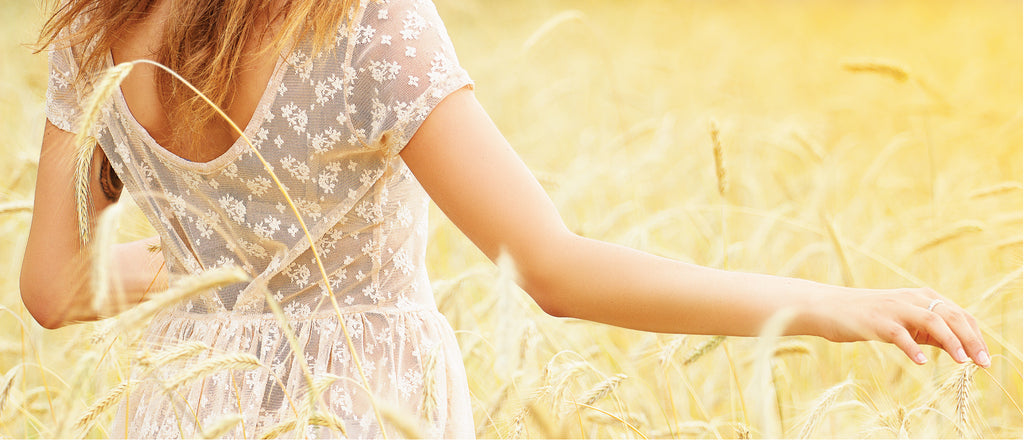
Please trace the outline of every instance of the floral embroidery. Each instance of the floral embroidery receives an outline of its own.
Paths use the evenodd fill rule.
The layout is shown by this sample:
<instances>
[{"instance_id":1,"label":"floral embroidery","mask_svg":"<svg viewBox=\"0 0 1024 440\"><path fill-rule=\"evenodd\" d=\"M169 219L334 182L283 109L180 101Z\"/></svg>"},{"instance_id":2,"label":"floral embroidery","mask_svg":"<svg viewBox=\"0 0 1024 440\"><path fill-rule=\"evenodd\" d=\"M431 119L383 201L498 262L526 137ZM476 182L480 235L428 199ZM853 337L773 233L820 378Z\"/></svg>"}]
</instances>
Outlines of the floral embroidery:
<instances>
[{"instance_id":1,"label":"floral embroidery","mask_svg":"<svg viewBox=\"0 0 1024 440\"><path fill-rule=\"evenodd\" d=\"M116 105L102 112L95 138L161 237L169 273L176 277L226 265L242 266L254 280L204 293L156 317L146 336L153 345L169 347L186 340L205 342L217 353L247 352L270 368L219 374L183 386L180 393L165 393L155 374L143 377L115 418L121 426L110 431L150 437L198 436L196 423L174 416L182 408L196 408L196 421L218 420L210 414L241 413L247 436L257 436L292 416L286 396L301 396L305 382L300 366L304 361L314 373L342 376L325 391L326 408L343 417L351 437L380 437L376 418L357 382L358 372L341 330L343 323L358 348L356 355L379 396L399 396L394 404L414 413L422 399L421 343L448 353L435 372L460 381L461 359L449 326L436 311L423 263L427 212L426 195L401 161L395 158L430 112L448 94L472 83L459 63L434 6L427 0L364 0L352 11L353 26L340 26L335 47L315 55L307 44L299 44L269 83L247 133L266 165L247 147L206 164L173 161L139 141L149 134L137 131ZM72 131L81 113L81 98L72 80L77 74L72 48L51 51L46 117L60 128ZM439 392L448 399L446 416L433 417L426 431L446 437L473 436L472 409L465 383L450 383ZM281 327L273 318L265 296L270 291L290 320L286 327L297 334L306 351L294 354ZM321 257L328 280L324 280L291 205L299 212ZM165 366L164 376L180 373L184 361ZM328 290L332 291L343 316L335 316ZM313 426L309 436L323 437L330 433ZM228 437L242 437L238 427Z\"/></svg>"}]
</instances>

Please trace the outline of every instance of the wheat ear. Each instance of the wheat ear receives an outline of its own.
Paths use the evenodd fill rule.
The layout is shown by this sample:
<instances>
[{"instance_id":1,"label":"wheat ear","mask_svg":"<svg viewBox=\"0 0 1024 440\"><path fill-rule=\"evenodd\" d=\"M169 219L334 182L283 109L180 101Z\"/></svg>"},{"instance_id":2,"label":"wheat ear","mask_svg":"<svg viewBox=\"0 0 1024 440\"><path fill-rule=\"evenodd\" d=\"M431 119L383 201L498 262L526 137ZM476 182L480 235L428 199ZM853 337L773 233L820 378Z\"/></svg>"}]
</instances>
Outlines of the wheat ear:
<instances>
[{"instance_id":1,"label":"wheat ear","mask_svg":"<svg viewBox=\"0 0 1024 440\"><path fill-rule=\"evenodd\" d=\"M624 374L617 374L600 382L585 393L583 399L585 405L592 405L616 389L622 381L628 377Z\"/></svg>"},{"instance_id":2,"label":"wheat ear","mask_svg":"<svg viewBox=\"0 0 1024 440\"><path fill-rule=\"evenodd\" d=\"M773 357L778 357L790 355L811 355L812 353L811 347L807 343L800 341L787 341L777 345L774 350Z\"/></svg>"},{"instance_id":3,"label":"wheat ear","mask_svg":"<svg viewBox=\"0 0 1024 440\"><path fill-rule=\"evenodd\" d=\"M2 415L5 409L6 402L13 384L16 375L20 368L14 367L4 375L4 384L2 389L0 389L0 415Z\"/></svg>"},{"instance_id":4,"label":"wheat ear","mask_svg":"<svg viewBox=\"0 0 1024 440\"><path fill-rule=\"evenodd\" d=\"M843 69L853 73L872 73L888 77L900 82L905 82L909 79L910 75L906 69L893 62L882 60L858 60L843 62L842 66Z\"/></svg>"},{"instance_id":5,"label":"wheat ear","mask_svg":"<svg viewBox=\"0 0 1024 440\"><path fill-rule=\"evenodd\" d=\"M310 415L306 419L306 424L325 427L331 429L341 432L344 437L348 437L343 422L336 416L332 414L316 412ZM276 424L268 431L259 438L264 439L276 438L282 434L294 430L299 424L297 420L293 419Z\"/></svg>"},{"instance_id":6,"label":"wheat ear","mask_svg":"<svg viewBox=\"0 0 1024 440\"><path fill-rule=\"evenodd\" d=\"M995 196L1014 191L1018 191L1022 189L1022 185L1018 182L1008 181L1010 182L1003 182L989 187L981 188L970 193L968 198L973 199Z\"/></svg>"},{"instance_id":7,"label":"wheat ear","mask_svg":"<svg viewBox=\"0 0 1024 440\"><path fill-rule=\"evenodd\" d=\"M169 390L173 390L184 384L197 378L208 374L214 371L227 369L234 370L248 370L263 367L262 363L253 355L246 353L231 353L204 360L191 367L174 378L165 386Z\"/></svg>"},{"instance_id":8,"label":"wheat ear","mask_svg":"<svg viewBox=\"0 0 1024 440\"><path fill-rule=\"evenodd\" d=\"M702 357L720 345L725 340L725 336L714 336L697 346L686 355L683 361L683 365L689 365Z\"/></svg>"},{"instance_id":9,"label":"wheat ear","mask_svg":"<svg viewBox=\"0 0 1024 440\"><path fill-rule=\"evenodd\" d=\"M135 385L138 381L132 380L122 382L113 388L101 399L88 408L79 418L75 425L75 431L84 433L99 415L119 401L124 393L131 387Z\"/></svg>"},{"instance_id":10,"label":"wheat ear","mask_svg":"<svg viewBox=\"0 0 1024 440\"><path fill-rule=\"evenodd\" d=\"M940 392L950 393L954 396L956 420L956 429L962 438L969 438L971 433L970 428L970 422L968 418L970 406L971 394L971 387L973 383L973 377L978 367L972 361L964 364L954 373L947 380L940 389Z\"/></svg>"},{"instance_id":11,"label":"wheat ear","mask_svg":"<svg viewBox=\"0 0 1024 440\"><path fill-rule=\"evenodd\" d=\"M195 276L189 277L162 294L124 313L118 324L124 329L131 329L141 325L144 320L174 304L188 298L215 288L249 280L249 276L242 269L232 266L225 266L206 271Z\"/></svg>"},{"instance_id":12,"label":"wheat ear","mask_svg":"<svg viewBox=\"0 0 1024 440\"><path fill-rule=\"evenodd\" d=\"M22 212L31 212L33 209L33 203L29 201L15 201L11 202L0 203L0 215L4 214L8 214Z\"/></svg>"},{"instance_id":13,"label":"wheat ear","mask_svg":"<svg viewBox=\"0 0 1024 440\"><path fill-rule=\"evenodd\" d=\"M422 361L423 387L423 394L420 407L424 416L430 417L437 408L439 400L436 373L440 349L440 345L434 347L427 353Z\"/></svg>"},{"instance_id":14,"label":"wheat ear","mask_svg":"<svg viewBox=\"0 0 1024 440\"><path fill-rule=\"evenodd\" d=\"M719 194L724 197L728 187L728 181L726 171L723 147L720 140L720 133L718 123L713 119L709 121L709 131L712 142L718 188Z\"/></svg>"},{"instance_id":15,"label":"wheat ear","mask_svg":"<svg viewBox=\"0 0 1024 440\"><path fill-rule=\"evenodd\" d=\"M983 230L982 223L975 221L962 221L953 225L915 248L914 253L919 253L947 242L964 235L979 232Z\"/></svg>"},{"instance_id":16,"label":"wheat ear","mask_svg":"<svg viewBox=\"0 0 1024 440\"><path fill-rule=\"evenodd\" d=\"M798 438L804 439L809 438L821 420L835 402L843 389L853 383L848 380L831 387L823 393L817 398L813 409L807 421L803 426Z\"/></svg>"},{"instance_id":17,"label":"wheat ear","mask_svg":"<svg viewBox=\"0 0 1024 440\"><path fill-rule=\"evenodd\" d=\"M156 368L184 358L189 358L203 351L210 350L210 346L202 342L196 341L191 341L179 344L155 354L147 352L137 358L140 364L148 368Z\"/></svg>"},{"instance_id":18,"label":"wheat ear","mask_svg":"<svg viewBox=\"0 0 1024 440\"><path fill-rule=\"evenodd\" d=\"M213 425L202 431L202 439L216 439L221 438L228 434L238 423L242 421L242 416L238 414L229 414L218 419Z\"/></svg>"},{"instance_id":19,"label":"wheat ear","mask_svg":"<svg viewBox=\"0 0 1024 440\"><path fill-rule=\"evenodd\" d=\"M92 209L89 183L92 161L97 142L88 135L91 131L111 97L131 71L134 63L121 63L107 70L100 76L99 83L93 88L85 102L83 114L80 118L73 143L76 147L75 154L75 185L76 203L81 242L88 243L91 237L90 228Z\"/></svg>"}]
</instances>

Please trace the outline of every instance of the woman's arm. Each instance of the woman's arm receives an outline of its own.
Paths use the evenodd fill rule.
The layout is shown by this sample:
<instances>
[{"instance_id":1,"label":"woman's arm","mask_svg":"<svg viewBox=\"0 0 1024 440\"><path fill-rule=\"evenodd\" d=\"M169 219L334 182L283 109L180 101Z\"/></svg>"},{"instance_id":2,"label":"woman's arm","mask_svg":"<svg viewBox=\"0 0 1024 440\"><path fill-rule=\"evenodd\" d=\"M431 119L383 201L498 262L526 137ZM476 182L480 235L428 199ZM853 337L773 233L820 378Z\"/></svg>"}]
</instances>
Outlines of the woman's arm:
<instances>
[{"instance_id":1,"label":"woman's arm","mask_svg":"<svg viewBox=\"0 0 1024 440\"><path fill-rule=\"evenodd\" d=\"M166 287L166 274L160 270L163 262L162 255L149 251L148 247L160 243L157 237L119 245L105 251L113 252L110 271L114 290L120 288L125 294L123 301L107 301L98 309L94 309L91 287L92 264L89 250L84 248L79 237L75 192L75 154L74 135L58 128L47 121L40 155L32 221L20 278L22 299L32 316L45 328L56 328L77 321L93 320L115 314L139 302L152 283L152 290ZM109 169L104 170L105 155L97 148L90 169L90 198L96 215L118 200L122 191Z\"/></svg>"},{"instance_id":2,"label":"woman's arm","mask_svg":"<svg viewBox=\"0 0 1024 440\"><path fill-rule=\"evenodd\" d=\"M795 313L786 333L816 335L835 341L880 340L895 344L917 363L926 362L918 342L943 347L958 363L968 360L964 350L980 365L988 366L987 348L972 317L948 300L931 311L926 309L937 294L927 289L868 290L839 287L784 277L725 271L683 263L628 248L577 236L567 229L549 198L486 114L469 89L462 89L449 96L435 108L400 155L423 186L446 215L493 261L504 251L513 259L522 286L549 315L580 318L635 329L662 332L756 336L770 317L786 309Z\"/></svg>"}]
</instances>

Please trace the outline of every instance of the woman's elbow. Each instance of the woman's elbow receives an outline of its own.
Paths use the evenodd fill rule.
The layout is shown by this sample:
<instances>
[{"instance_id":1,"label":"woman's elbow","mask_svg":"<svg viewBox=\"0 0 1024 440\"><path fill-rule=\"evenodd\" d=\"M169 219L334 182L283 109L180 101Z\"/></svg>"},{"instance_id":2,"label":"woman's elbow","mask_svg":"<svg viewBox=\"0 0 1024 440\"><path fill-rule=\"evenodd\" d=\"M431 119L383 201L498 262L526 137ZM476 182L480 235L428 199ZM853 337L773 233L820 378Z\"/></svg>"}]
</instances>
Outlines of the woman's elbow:
<instances>
[{"instance_id":1,"label":"woman's elbow","mask_svg":"<svg viewBox=\"0 0 1024 440\"><path fill-rule=\"evenodd\" d=\"M563 256L558 254L561 245L545 246L545 250L534 252L524 258L518 258L515 263L519 283L523 290L528 293L537 305L548 315L560 318L572 317L567 290L564 284L566 275L560 265L565 262Z\"/></svg>"},{"instance_id":2,"label":"woman's elbow","mask_svg":"<svg viewBox=\"0 0 1024 440\"><path fill-rule=\"evenodd\" d=\"M30 270L23 267L20 278L20 290L23 304L35 321L41 326L48 329L56 329L68 325L57 312L52 299L48 295L52 290L45 278L35 274Z\"/></svg>"}]
</instances>

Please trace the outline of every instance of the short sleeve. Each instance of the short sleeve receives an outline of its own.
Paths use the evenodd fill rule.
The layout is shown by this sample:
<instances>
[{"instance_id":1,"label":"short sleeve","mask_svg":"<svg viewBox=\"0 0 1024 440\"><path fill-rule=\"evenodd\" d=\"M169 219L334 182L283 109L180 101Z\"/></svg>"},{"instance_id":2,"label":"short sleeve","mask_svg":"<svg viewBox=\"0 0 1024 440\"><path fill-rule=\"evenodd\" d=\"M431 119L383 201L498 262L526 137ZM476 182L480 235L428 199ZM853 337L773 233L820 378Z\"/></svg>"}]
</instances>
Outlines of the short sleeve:
<instances>
[{"instance_id":1,"label":"short sleeve","mask_svg":"<svg viewBox=\"0 0 1024 440\"><path fill-rule=\"evenodd\" d=\"M397 155L406 145L435 106L455 90L474 85L467 72L460 66L450 39L433 3L428 0L392 0L379 2L368 1L360 20L351 31L352 47L351 69L355 75L353 94L349 103L351 121L356 132L371 145L381 145L387 155Z\"/></svg>"},{"instance_id":2,"label":"short sleeve","mask_svg":"<svg viewBox=\"0 0 1024 440\"><path fill-rule=\"evenodd\" d=\"M79 96L75 86L75 79L77 75L77 68L72 57L70 48L57 48L49 51L49 72L45 112L47 119L53 124L66 132L76 132L79 120L82 113Z\"/></svg>"}]
</instances>

